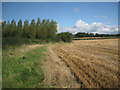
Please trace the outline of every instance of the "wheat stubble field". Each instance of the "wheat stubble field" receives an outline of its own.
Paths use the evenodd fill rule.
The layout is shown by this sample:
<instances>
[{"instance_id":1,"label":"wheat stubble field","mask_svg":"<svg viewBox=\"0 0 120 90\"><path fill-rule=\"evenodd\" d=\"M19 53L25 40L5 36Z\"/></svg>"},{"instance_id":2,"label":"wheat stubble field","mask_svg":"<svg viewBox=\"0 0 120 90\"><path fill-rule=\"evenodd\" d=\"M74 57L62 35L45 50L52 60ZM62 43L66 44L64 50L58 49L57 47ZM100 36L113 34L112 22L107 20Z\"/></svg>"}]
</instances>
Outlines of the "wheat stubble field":
<instances>
[{"instance_id":1,"label":"wheat stubble field","mask_svg":"<svg viewBox=\"0 0 120 90\"><path fill-rule=\"evenodd\" d=\"M104 39L102 40L77 40L70 44L56 45L50 48L59 56L57 57L59 57L66 62L66 63L70 68L73 73L74 71L75 76L78 77L80 82L84 84L84 87L89 88L103 88L118 87L118 81L117 77L118 73L118 39Z\"/></svg>"}]
</instances>

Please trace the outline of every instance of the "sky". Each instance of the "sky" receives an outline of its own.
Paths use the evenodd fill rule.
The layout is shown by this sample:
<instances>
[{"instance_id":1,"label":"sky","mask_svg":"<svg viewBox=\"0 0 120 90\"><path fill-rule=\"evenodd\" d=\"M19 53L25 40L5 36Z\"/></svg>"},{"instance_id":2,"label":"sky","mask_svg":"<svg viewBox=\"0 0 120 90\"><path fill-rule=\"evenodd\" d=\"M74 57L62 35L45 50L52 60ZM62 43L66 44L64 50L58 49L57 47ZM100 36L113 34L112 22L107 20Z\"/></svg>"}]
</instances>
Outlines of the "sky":
<instances>
[{"instance_id":1,"label":"sky","mask_svg":"<svg viewBox=\"0 0 120 90\"><path fill-rule=\"evenodd\" d=\"M111 34L118 33L117 24L118 26L118 3L116 2L2 2L2 21L10 21L13 19L17 22L20 20L18 19L22 19L22 21L27 20L29 20L29 22L33 19L35 19L37 21L38 16L41 20L46 19L52 19L56 21L57 22L57 26L58 32L65 32L67 31L73 33L73 34L79 32L83 32L102 33L109 33Z\"/></svg>"},{"instance_id":2,"label":"sky","mask_svg":"<svg viewBox=\"0 0 120 90\"><path fill-rule=\"evenodd\" d=\"M2 2L119 2L119 0L2 0Z\"/></svg>"}]
</instances>

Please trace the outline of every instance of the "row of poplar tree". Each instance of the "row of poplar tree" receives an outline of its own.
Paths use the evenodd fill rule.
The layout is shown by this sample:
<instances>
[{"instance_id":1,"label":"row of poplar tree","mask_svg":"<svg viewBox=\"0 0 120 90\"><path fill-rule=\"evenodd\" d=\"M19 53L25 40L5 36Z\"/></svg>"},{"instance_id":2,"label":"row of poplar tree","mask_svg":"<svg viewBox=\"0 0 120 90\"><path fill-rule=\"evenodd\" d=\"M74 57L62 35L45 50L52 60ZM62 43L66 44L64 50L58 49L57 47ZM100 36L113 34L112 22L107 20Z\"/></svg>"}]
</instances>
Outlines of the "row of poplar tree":
<instances>
[{"instance_id":1,"label":"row of poplar tree","mask_svg":"<svg viewBox=\"0 0 120 90\"><path fill-rule=\"evenodd\" d=\"M5 37L23 37L31 39L55 39L57 30L57 23L53 20L50 21L49 19L45 20L47 19L43 19L41 22L40 18L37 18L37 22L36 23L34 19L33 18L30 24L29 25L29 21L27 20L25 20L23 25L22 26L22 22L21 18L16 26L16 23L14 19L13 19L10 24L9 20L6 24L6 21L2 22L2 31L3 29L2 34L2 36Z\"/></svg>"}]
</instances>

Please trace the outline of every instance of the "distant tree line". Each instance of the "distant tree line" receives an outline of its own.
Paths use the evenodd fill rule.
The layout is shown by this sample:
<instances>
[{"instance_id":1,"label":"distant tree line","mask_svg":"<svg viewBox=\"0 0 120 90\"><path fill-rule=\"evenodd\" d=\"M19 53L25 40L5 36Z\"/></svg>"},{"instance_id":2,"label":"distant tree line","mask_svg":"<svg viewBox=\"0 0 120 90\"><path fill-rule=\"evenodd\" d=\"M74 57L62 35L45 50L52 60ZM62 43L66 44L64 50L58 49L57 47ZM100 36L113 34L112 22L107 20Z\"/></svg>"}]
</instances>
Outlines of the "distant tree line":
<instances>
[{"instance_id":1,"label":"distant tree line","mask_svg":"<svg viewBox=\"0 0 120 90\"><path fill-rule=\"evenodd\" d=\"M96 34L91 33L79 32L78 33L73 35L73 38L84 37L102 37L115 36L120 36L120 34L100 34L96 33Z\"/></svg>"}]
</instances>

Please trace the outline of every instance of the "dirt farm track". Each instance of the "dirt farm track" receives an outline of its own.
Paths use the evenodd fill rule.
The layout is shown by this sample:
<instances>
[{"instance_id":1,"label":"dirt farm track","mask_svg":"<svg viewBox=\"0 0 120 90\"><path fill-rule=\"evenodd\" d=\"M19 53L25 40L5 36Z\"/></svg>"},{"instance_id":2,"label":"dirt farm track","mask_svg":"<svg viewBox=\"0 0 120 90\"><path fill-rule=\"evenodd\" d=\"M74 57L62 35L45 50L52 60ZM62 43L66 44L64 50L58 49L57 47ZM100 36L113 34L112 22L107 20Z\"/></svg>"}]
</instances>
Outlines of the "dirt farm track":
<instances>
[{"instance_id":1,"label":"dirt farm track","mask_svg":"<svg viewBox=\"0 0 120 90\"><path fill-rule=\"evenodd\" d=\"M73 73L74 71L75 76L79 79L79 82L84 84L84 87L89 88L97 88L101 87L102 88L118 87L118 77L117 79L118 73L118 39L103 39L99 40L77 40L72 42L74 43L67 44L55 45L50 48L56 53L58 57L65 61L65 62L70 68Z\"/></svg>"}]
</instances>

